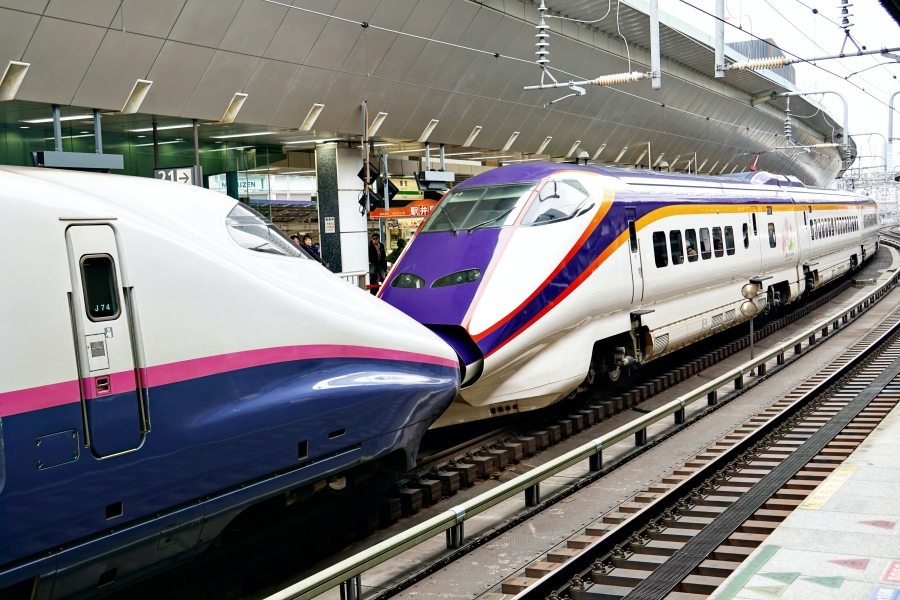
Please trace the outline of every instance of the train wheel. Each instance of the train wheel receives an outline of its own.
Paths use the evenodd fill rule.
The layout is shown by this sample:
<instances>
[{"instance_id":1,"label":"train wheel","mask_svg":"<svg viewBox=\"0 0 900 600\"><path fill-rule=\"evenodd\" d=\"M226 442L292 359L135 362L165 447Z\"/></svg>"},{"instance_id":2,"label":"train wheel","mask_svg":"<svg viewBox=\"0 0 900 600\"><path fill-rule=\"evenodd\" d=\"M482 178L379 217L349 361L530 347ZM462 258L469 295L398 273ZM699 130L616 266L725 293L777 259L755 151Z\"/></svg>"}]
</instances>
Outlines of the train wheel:
<instances>
[{"instance_id":1,"label":"train wheel","mask_svg":"<svg viewBox=\"0 0 900 600\"><path fill-rule=\"evenodd\" d=\"M623 380L627 375L627 369L616 364L612 357L606 357L603 367L600 371L603 379L610 383L617 383Z\"/></svg>"}]
</instances>

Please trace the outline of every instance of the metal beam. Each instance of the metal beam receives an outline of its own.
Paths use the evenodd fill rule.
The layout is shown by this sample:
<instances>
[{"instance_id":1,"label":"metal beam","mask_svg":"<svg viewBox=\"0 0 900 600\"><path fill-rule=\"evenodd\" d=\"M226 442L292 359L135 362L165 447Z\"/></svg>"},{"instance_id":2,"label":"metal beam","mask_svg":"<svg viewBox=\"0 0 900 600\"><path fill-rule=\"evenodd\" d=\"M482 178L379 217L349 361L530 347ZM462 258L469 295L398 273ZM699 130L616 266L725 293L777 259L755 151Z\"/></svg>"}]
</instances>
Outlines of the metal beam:
<instances>
[{"instance_id":1,"label":"metal beam","mask_svg":"<svg viewBox=\"0 0 900 600\"><path fill-rule=\"evenodd\" d=\"M660 89L661 85L661 70L660 49L659 26L658 0L650 0L650 29L651 51L651 85L652 89Z\"/></svg>"},{"instance_id":2,"label":"metal beam","mask_svg":"<svg viewBox=\"0 0 900 600\"><path fill-rule=\"evenodd\" d=\"M725 76L724 37L725 0L716 0L716 4L715 8L716 12L715 33L715 77L720 78Z\"/></svg>"}]
</instances>

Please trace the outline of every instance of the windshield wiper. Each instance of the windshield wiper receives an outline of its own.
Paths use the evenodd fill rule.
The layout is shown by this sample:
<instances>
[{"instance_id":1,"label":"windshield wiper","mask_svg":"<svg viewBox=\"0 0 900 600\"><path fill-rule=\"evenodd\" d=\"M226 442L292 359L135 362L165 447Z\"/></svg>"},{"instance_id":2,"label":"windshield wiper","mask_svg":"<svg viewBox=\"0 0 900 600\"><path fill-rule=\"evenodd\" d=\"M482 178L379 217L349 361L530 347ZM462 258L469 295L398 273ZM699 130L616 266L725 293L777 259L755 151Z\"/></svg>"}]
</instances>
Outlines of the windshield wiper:
<instances>
[{"instance_id":1,"label":"windshield wiper","mask_svg":"<svg viewBox=\"0 0 900 600\"><path fill-rule=\"evenodd\" d=\"M439 214L443 215L449 224L452 231L454 235L458 234L458 229L455 225L452 220L446 212L445 210L441 210L440 209Z\"/></svg>"},{"instance_id":2,"label":"windshield wiper","mask_svg":"<svg viewBox=\"0 0 900 600\"><path fill-rule=\"evenodd\" d=\"M515 205L505 211L494 217L488 220L481 223L475 225L469 228L467 228L467 232L470 233L474 230L491 223L496 221L508 215L515 207Z\"/></svg>"}]
</instances>

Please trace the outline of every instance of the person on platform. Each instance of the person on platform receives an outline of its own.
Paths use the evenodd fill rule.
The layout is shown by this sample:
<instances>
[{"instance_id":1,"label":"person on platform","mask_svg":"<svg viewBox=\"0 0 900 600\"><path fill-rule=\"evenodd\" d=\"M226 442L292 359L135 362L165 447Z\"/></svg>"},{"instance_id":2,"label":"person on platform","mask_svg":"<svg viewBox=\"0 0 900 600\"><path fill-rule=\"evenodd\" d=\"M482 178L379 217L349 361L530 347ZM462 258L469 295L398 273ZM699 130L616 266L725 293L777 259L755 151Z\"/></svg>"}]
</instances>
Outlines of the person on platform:
<instances>
[{"instance_id":1,"label":"person on platform","mask_svg":"<svg viewBox=\"0 0 900 600\"><path fill-rule=\"evenodd\" d=\"M290 238L296 245L300 246L302 243L300 236L297 234L291 234Z\"/></svg>"},{"instance_id":2,"label":"person on platform","mask_svg":"<svg viewBox=\"0 0 900 600\"><path fill-rule=\"evenodd\" d=\"M370 284L377 287L372 289L372 294L376 294L378 283L385 280L387 272L387 265L386 252L384 247L380 242L380 238L379 234L373 234L368 248L369 260L369 278Z\"/></svg>"},{"instance_id":3,"label":"person on platform","mask_svg":"<svg viewBox=\"0 0 900 600\"><path fill-rule=\"evenodd\" d=\"M404 249L406 245L406 241L402 238L397 240L397 248L393 251L387 256L387 263L392 265L396 263Z\"/></svg>"},{"instance_id":4,"label":"person on platform","mask_svg":"<svg viewBox=\"0 0 900 600\"><path fill-rule=\"evenodd\" d=\"M319 248L313 244L311 236L309 234L305 234L302 239L302 243L308 251L318 257L320 257Z\"/></svg>"}]
</instances>

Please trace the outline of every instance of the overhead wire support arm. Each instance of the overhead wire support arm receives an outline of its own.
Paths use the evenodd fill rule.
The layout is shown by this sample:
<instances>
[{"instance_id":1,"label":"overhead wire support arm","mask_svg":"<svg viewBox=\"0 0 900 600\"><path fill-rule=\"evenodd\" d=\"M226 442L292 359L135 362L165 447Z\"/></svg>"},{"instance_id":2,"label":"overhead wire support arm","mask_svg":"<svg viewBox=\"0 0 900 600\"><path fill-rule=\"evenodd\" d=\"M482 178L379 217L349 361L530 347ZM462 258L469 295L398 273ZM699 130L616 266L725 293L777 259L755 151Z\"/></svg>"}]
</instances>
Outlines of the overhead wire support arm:
<instances>
[{"instance_id":1,"label":"overhead wire support arm","mask_svg":"<svg viewBox=\"0 0 900 600\"><path fill-rule=\"evenodd\" d=\"M810 63L825 60L830 60L848 58L857 56L876 55L881 55L900 63L900 55L896 55L891 53L900 51L900 47L884 48L876 50L861 50L857 52L848 54L842 53L834 55L822 56L809 59L802 58L778 57L771 57L735 62L724 66L724 70L750 70L775 68L798 63Z\"/></svg>"}]
</instances>

